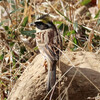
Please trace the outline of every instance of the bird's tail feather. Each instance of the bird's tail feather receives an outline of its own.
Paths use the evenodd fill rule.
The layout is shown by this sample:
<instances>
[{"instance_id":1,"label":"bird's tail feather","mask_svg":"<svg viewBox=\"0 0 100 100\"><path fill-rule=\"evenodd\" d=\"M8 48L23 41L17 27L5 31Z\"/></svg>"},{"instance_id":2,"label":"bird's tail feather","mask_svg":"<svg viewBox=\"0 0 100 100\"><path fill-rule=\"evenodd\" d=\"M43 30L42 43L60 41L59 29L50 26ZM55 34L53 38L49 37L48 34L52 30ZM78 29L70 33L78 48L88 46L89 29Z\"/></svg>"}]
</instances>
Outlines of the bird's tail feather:
<instances>
[{"instance_id":1,"label":"bird's tail feather","mask_svg":"<svg viewBox=\"0 0 100 100\"><path fill-rule=\"evenodd\" d=\"M51 65L53 66L49 66L53 68L48 68L48 75L47 86L47 90L50 91L50 90L54 85L56 81L56 62L55 62Z\"/></svg>"}]
</instances>

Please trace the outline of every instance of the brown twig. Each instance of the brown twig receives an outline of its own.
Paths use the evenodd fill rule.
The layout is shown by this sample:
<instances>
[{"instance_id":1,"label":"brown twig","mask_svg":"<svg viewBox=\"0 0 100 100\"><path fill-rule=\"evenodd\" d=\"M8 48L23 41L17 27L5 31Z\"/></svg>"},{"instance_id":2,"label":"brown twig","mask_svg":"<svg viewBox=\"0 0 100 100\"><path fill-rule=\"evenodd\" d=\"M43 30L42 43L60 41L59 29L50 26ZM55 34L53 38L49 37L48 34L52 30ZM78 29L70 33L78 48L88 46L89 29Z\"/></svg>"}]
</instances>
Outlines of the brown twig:
<instances>
[{"instance_id":1,"label":"brown twig","mask_svg":"<svg viewBox=\"0 0 100 100\"><path fill-rule=\"evenodd\" d=\"M2 2L2 4L8 16L11 21L12 25L13 23L13 21L11 17L9 12L5 3L5 2L6 1Z\"/></svg>"}]
</instances>

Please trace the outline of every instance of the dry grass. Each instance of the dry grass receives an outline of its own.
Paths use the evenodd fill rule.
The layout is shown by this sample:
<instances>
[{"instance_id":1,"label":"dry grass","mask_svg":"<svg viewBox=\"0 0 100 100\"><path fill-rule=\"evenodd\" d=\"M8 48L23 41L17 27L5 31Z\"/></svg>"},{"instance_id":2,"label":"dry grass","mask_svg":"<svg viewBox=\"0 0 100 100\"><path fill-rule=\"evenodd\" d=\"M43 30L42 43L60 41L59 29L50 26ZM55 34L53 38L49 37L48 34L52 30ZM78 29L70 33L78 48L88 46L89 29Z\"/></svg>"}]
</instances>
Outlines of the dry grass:
<instances>
[{"instance_id":1,"label":"dry grass","mask_svg":"<svg viewBox=\"0 0 100 100\"><path fill-rule=\"evenodd\" d=\"M41 15L49 13L51 19L60 30L63 38L64 50L67 48L69 50L75 51L76 50L83 50L93 52L99 54L100 52L100 40L99 42L100 36L100 25L99 19L100 21L100 16L96 18L92 18L90 15L93 13L95 16L96 14L88 10L91 8L86 8L81 5L80 4L78 0L31 0L31 2L27 2L22 0L10 0L6 1L0 1L0 51L0 99L3 100L7 98L13 86L16 82L16 80L20 77L24 70L29 64L35 56L36 55L38 54L38 50L35 44L35 38L33 39L29 38L32 36L24 33L24 35L20 32L25 31L29 31L33 29L28 25L34 20ZM97 7L96 8L92 8L97 12L98 12ZM85 27L89 31L83 31ZM79 23L74 23L77 21Z\"/></svg>"}]
</instances>

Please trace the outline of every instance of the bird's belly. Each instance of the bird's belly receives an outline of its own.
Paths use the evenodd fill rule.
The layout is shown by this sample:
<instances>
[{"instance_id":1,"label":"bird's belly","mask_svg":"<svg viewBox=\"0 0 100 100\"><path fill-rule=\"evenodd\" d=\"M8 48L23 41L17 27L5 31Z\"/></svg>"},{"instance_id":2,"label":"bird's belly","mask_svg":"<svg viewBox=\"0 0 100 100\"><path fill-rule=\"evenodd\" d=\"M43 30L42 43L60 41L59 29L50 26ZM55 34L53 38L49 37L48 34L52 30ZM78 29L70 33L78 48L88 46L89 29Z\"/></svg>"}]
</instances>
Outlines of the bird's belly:
<instances>
[{"instance_id":1,"label":"bird's belly","mask_svg":"<svg viewBox=\"0 0 100 100\"><path fill-rule=\"evenodd\" d=\"M45 52L43 48L44 47L40 48L39 47L40 52L45 59L48 60L49 58L47 54Z\"/></svg>"},{"instance_id":2,"label":"bird's belly","mask_svg":"<svg viewBox=\"0 0 100 100\"><path fill-rule=\"evenodd\" d=\"M49 59L49 58L45 51L45 44L40 43L38 44L37 42L37 45L41 54L42 54L42 57L43 55L45 59Z\"/></svg>"}]
</instances>

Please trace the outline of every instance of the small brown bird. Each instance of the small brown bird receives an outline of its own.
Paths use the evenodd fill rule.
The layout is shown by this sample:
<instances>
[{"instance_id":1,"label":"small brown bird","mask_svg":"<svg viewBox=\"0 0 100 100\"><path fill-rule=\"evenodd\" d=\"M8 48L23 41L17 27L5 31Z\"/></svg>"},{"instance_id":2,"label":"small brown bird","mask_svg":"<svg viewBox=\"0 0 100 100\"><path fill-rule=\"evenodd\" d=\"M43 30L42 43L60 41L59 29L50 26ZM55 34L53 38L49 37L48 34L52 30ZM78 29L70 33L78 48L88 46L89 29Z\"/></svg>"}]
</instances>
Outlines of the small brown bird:
<instances>
[{"instance_id":1,"label":"small brown bird","mask_svg":"<svg viewBox=\"0 0 100 100\"><path fill-rule=\"evenodd\" d=\"M62 40L60 34L57 29L55 25L54 25L52 21L49 20L49 15L43 15L34 22L34 26L36 27L36 42L40 52L47 61L48 69L48 73L47 88L48 92L54 85L56 81L56 64L59 59L59 57L61 54L57 48L62 49Z\"/></svg>"}]
</instances>

